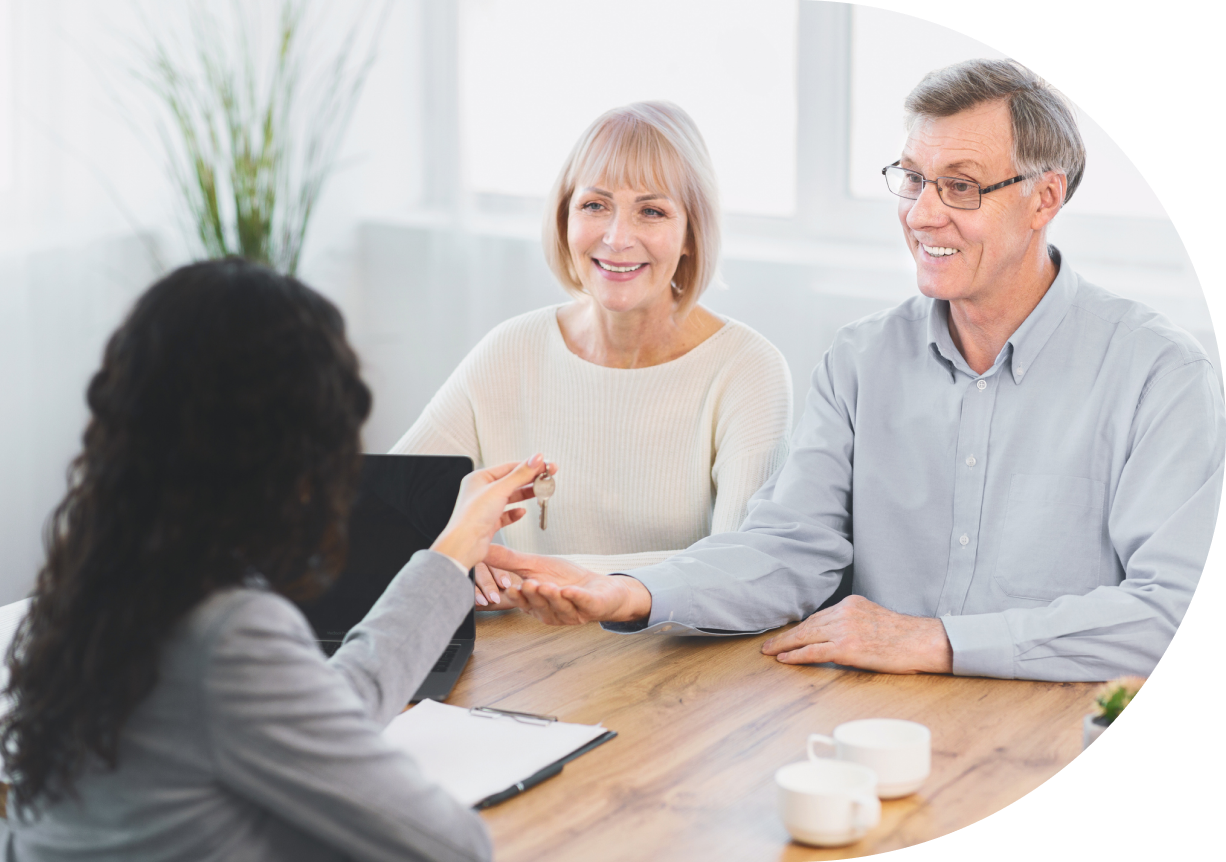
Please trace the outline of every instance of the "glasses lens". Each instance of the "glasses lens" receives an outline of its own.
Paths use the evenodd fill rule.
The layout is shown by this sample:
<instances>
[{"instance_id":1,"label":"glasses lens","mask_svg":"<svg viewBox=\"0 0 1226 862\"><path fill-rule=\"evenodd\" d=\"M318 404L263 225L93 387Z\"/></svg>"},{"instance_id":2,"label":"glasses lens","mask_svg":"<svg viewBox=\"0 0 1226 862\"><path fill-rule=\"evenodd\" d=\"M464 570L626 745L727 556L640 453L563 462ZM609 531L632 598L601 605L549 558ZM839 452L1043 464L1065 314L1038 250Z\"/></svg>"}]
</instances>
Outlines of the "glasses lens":
<instances>
[{"instance_id":1,"label":"glasses lens","mask_svg":"<svg viewBox=\"0 0 1226 862\"><path fill-rule=\"evenodd\" d=\"M916 199L920 196L923 186L923 177L919 174L896 166L892 166L886 169L885 173L888 189L895 194L907 198Z\"/></svg>"},{"instance_id":2,"label":"glasses lens","mask_svg":"<svg viewBox=\"0 0 1226 862\"><path fill-rule=\"evenodd\" d=\"M957 178L941 177L937 181L942 200L950 207L965 209L977 209L980 204L980 186L974 182Z\"/></svg>"}]
</instances>

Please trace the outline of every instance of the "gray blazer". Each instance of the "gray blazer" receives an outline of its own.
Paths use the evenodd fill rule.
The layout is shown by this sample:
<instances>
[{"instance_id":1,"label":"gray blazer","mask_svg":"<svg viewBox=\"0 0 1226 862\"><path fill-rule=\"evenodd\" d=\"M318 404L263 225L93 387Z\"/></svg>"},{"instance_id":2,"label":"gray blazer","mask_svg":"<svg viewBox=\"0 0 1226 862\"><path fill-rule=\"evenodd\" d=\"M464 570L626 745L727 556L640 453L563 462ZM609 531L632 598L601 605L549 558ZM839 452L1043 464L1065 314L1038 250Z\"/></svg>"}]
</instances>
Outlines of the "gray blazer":
<instances>
[{"instance_id":1,"label":"gray blazer","mask_svg":"<svg viewBox=\"0 0 1226 862\"><path fill-rule=\"evenodd\" d=\"M8 860L148 860L280 860L310 862L341 860L487 860L492 852L481 818L426 779L411 758L387 745L379 732L402 710L473 603L473 589L451 560L427 550L415 555L331 660L325 660L302 613L284 597L258 588L231 588L212 595L182 620L163 649L158 685L135 711L123 729L116 771L91 770L76 783L77 797L41 809L26 823L11 815Z\"/></svg>"}]
</instances>

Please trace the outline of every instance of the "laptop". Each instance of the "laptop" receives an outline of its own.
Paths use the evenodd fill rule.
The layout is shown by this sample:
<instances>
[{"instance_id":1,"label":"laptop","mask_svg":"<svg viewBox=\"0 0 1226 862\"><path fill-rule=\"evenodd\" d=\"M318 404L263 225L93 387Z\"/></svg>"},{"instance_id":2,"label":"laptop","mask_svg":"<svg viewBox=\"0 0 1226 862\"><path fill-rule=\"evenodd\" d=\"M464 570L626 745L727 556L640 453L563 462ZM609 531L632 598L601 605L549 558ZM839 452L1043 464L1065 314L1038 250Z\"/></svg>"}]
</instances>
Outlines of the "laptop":
<instances>
[{"instance_id":1,"label":"laptop","mask_svg":"<svg viewBox=\"0 0 1226 862\"><path fill-rule=\"evenodd\" d=\"M446 526L457 498L461 479L473 470L473 462L464 456L364 455L359 486L349 518L349 546L345 567L333 585L322 596L300 605L326 655L334 654L350 630L360 622L414 553L429 547ZM470 611L410 702L426 699L445 700L473 653L476 632L474 610Z\"/></svg>"}]
</instances>

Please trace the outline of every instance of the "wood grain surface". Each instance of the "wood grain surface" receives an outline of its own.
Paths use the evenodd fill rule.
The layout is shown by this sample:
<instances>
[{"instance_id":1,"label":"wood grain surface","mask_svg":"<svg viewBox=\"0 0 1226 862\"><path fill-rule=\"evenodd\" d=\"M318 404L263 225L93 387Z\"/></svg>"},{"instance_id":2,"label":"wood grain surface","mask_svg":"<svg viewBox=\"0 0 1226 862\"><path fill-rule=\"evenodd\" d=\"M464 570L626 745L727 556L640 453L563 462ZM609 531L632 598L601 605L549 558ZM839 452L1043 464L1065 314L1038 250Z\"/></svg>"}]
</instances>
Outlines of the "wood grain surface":
<instances>
[{"instance_id":1,"label":"wood grain surface","mask_svg":"<svg viewBox=\"0 0 1226 862\"><path fill-rule=\"evenodd\" d=\"M830 666L788 667L760 654L759 645L768 635L722 638L613 635L595 625L550 629L518 612L478 615L477 651L448 702L465 706L483 705L555 715L566 722L603 723L620 736L566 766L561 775L483 814L492 832L498 862L664 858L671 860L817 860L862 856L916 844L968 825L1020 798L1058 771L1080 751L1081 720L1092 704L1093 683L1045 683L936 676L892 676ZM773 774L778 767L804 758L808 733L829 733L843 720L889 716L922 722L932 730L932 774L916 795L883 803L882 822L862 840L845 848L817 849L791 843L777 812Z\"/></svg>"}]
</instances>

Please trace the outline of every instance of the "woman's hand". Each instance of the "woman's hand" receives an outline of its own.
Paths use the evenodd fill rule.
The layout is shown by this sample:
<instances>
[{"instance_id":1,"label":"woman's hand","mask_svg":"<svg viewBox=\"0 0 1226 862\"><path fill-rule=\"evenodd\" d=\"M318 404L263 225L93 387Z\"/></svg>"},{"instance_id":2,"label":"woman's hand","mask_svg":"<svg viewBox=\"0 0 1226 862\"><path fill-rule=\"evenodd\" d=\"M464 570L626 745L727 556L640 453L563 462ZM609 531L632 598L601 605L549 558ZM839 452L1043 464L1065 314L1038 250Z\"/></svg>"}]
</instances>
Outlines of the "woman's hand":
<instances>
[{"instance_id":1,"label":"woman's hand","mask_svg":"<svg viewBox=\"0 0 1226 862\"><path fill-rule=\"evenodd\" d=\"M557 465L546 465L542 455L538 454L519 464L512 462L472 472L462 480L459 494L450 519L442 533L431 546L431 550L447 555L467 568L472 568L486 556L495 531L520 519L526 513L523 508L505 509L507 505L533 498L532 481L546 468L551 474L556 473Z\"/></svg>"},{"instance_id":2,"label":"woman's hand","mask_svg":"<svg viewBox=\"0 0 1226 862\"><path fill-rule=\"evenodd\" d=\"M480 562L475 567L475 600L479 609L492 611L512 609L516 606L503 599L511 588L522 583L522 579L515 573L491 567L485 562Z\"/></svg>"}]
</instances>

